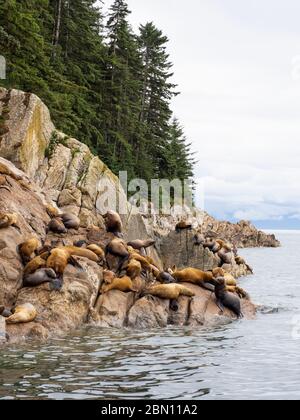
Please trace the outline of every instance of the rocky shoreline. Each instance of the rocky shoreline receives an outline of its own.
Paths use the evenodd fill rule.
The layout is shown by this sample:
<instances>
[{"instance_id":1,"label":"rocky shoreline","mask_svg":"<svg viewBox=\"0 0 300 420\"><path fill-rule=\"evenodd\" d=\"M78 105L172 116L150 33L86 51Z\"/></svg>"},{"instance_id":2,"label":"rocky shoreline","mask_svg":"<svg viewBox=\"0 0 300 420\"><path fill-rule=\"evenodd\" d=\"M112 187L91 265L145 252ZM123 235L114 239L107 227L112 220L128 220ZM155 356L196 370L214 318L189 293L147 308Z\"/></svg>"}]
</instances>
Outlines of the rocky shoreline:
<instances>
[{"instance_id":1,"label":"rocky shoreline","mask_svg":"<svg viewBox=\"0 0 300 420\"><path fill-rule=\"evenodd\" d=\"M0 108L1 118L0 157L0 175L5 178L4 184L0 185L0 213L17 213L19 217L18 226L10 226L0 230L0 304L9 308L27 303L34 305L38 315L33 322L5 326L0 316L0 341L5 341L5 331L9 337L9 343L15 343L29 338L45 340L52 336L60 335L87 323L101 327L157 328L169 325L211 326L229 322L237 317L227 308L221 316L214 293L192 284L185 284L196 294L191 298L181 295L178 300L178 311L170 309L170 301L152 296L143 296L133 292L125 293L117 290L101 293L103 281L103 266L82 257L74 257L78 265L68 264L63 276L63 288L58 291L53 290L46 284L33 288L23 288L23 265L17 249L18 245L34 236L42 242L46 241L63 240L65 245L73 245L74 241L85 240L92 245L101 243L104 248L113 238L113 234L107 233L102 215L105 213L101 189L108 185L121 196L125 194L120 186L119 181L98 157L93 156L87 146L56 131L51 121L48 109L36 96L13 90L0 89ZM167 217L153 216L137 211L133 205L127 203L127 215L123 217L125 241L152 238L156 240L156 246L148 249L148 257L152 258L158 268L162 270L175 265L179 268L192 267L207 271L221 265L214 253L201 245L196 247L193 242L194 230L178 232L174 229L180 217L171 216ZM235 225L216 222L205 213L198 210L189 215L196 230L200 229L208 236L233 242L233 238L238 232L237 246L279 246L277 239L261 233L245 221ZM80 218L80 228L60 235L45 232L50 220L46 207L50 204L62 212L68 212ZM237 278L250 273L247 265L235 263L234 258L224 268ZM241 299L243 313L247 319L255 318L256 306L247 299Z\"/></svg>"}]
</instances>

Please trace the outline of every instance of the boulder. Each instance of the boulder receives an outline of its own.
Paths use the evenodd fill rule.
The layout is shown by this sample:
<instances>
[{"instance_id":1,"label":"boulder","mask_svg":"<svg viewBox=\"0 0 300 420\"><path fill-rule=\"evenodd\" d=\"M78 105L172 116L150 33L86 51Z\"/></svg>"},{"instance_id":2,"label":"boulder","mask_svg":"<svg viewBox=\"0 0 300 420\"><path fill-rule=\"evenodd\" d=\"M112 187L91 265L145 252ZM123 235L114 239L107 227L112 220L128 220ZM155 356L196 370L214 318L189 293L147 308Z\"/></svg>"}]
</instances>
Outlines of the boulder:
<instances>
[{"instance_id":1,"label":"boulder","mask_svg":"<svg viewBox=\"0 0 300 420\"><path fill-rule=\"evenodd\" d=\"M107 293L100 295L98 299L94 310L91 317L92 323L100 327L106 327L121 328L125 326L127 321L127 315L129 310L132 306L134 302L134 293L126 293L116 290L112 290Z\"/></svg>"},{"instance_id":2,"label":"boulder","mask_svg":"<svg viewBox=\"0 0 300 420\"><path fill-rule=\"evenodd\" d=\"M151 296L147 296L137 301L134 305L130 310L128 316L128 326L132 328L139 329L143 329L160 328L168 326L169 308L170 300L164 300Z\"/></svg>"}]
</instances>

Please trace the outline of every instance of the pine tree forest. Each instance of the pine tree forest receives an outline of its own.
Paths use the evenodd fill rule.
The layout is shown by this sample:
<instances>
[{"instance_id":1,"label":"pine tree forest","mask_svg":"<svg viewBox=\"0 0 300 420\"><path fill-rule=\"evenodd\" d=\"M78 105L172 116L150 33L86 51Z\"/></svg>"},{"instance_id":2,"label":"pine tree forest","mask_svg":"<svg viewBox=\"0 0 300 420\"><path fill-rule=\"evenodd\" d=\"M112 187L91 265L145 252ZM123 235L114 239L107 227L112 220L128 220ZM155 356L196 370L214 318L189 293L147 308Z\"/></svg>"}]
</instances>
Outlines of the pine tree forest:
<instances>
[{"instance_id":1,"label":"pine tree forest","mask_svg":"<svg viewBox=\"0 0 300 420\"><path fill-rule=\"evenodd\" d=\"M174 117L171 107L172 98L178 94L178 87L172 83L174 79L171 62L168 53L168 37L152 22L141 24L136 34L130 24L130 11L125 0L115 0L111 6L108 13L104 14L102 4L93 0L0 0L0 54L7 60L7 79L0 81L2 86L36 93L47 105L57 128L87 144L115 173L126 170L129 178L142 178L148 181L154 178L193 180L194 157L180 122Z\"/></svg>"}]
</instances>

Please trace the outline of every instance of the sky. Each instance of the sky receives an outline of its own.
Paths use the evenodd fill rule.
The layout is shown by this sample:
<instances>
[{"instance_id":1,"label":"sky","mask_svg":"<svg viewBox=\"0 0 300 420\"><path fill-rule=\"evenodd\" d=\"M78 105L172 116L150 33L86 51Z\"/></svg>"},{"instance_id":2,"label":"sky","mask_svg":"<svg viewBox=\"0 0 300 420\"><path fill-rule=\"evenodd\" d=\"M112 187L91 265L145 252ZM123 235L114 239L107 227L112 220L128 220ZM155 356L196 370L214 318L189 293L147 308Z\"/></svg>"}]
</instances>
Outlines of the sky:
<instances>
[{"instance_id":1,"label":"sky","mask_svg":"<svg viewBox=\"0 0 300 420\"><path fill-rule=\"evenodd\" d=\"M186 135L192 143L198 161L194 171L197 182L196 203L203 205L202 195L204 191L204 209L218 219L235 221L241 219L252 220L258 227L271 229L290 228L300 228L300 53L300 0L185 0L127 0L131 11L130 20L134 30L140 25L152 20L169 38L168 52L174 65L174 79L181 93L172 103L172 109L185 128ZM105 0L106 5L113 2Z\"/></svg>"}]
</instances>

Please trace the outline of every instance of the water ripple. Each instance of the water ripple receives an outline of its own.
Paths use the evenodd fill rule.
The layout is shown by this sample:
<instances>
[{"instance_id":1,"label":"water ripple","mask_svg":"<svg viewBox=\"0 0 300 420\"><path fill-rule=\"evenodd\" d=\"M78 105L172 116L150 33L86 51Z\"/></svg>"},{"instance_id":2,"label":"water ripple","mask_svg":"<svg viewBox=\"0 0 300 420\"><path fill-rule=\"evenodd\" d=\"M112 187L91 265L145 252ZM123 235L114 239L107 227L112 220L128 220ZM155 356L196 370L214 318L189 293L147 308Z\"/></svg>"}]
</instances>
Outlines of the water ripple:
<instances>
[{"instance_id":1,"label":"water ripple","mask_svg":"<svg viewBox=\"0 0 300 420\"><path fill-rule=\"evenodd\" d=\"M20 347L5 348L0 354L0 399L150 399L154 398L179 399L242 399L246 398L259 399L300 399L300 365L299 342L293 338L291 321L300 308L300 285L297 275L300 260L294 250L300 239L299 235L283 235L283 247L279 249L262 249L244 250L243 254L256 269L256 274L242 280L242 287L248 289L254 301L262 303L256 320L239 322L209 330L171 327L164 330L138 331L106 329L87 327L64 338L60 337L45 344L29 343Z\"/></svg>"}]
</instances>

